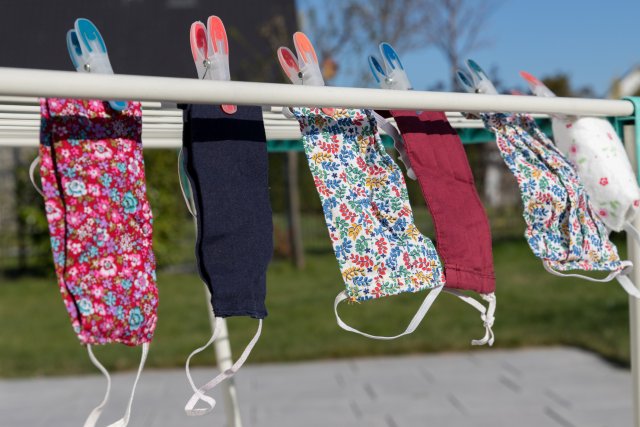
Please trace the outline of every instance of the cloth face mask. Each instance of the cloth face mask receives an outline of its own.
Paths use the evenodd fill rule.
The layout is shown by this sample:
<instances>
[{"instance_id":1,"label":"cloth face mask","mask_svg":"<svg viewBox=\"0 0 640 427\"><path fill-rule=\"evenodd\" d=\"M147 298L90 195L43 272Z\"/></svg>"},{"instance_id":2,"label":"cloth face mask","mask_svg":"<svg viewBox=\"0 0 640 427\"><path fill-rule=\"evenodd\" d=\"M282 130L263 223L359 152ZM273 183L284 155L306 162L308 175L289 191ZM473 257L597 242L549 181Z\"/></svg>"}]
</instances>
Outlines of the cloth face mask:
<instances>
[{"instance_id":1,"label":"cloth face mask","mask_svg":"<svg viewBox=\"0 0 640 427\"><path fill-rule=\"evenodd\" d=\"M523 215L527 224L525 236L534 254L542 260L545 267L551 274L578 277L594 281L609 281L615 277L629 294L636 296L640 294L623 271L632 265L629 261L620 261L616 248L609 240L606 228L592 209L588 196L577 175L569 163L528 115L483 114L482 118L487 128L496 134L497 145L505 162L518 181L524 206ZM562 274L558 272L578 269L588 271L610 271L609 276L603 279L594 279L580 274Z\"/></svg>"},{"instance_id":2,"label":"cloth face mask","mask_svg":"<svg viewBox=\"0 0 640 427\"><path fill-rule=\"evenodd\" d=\"M556 145L572 164L585 187L592 203L601 219L610 230L619 231L624 230L640 243L640 234L631 223L636 216L640 207L640 189L622 142L610 122L602 118L552 115L553 134ZM534 95L544 97L555 97L554 93L542 82L527 72L520 72L521 76L527 81Z\"/></svg>"},{"instance_id":3,"label":"cloth face mask","mask_svg":"<svg viewBox=\"0 0 640 427\"><path fill-rule=\"evenodd\" d=\"M109 398L110 379L107 372L92 354L91 345L117 342L132 346L143 345L143 354L125 417L113 425L125 426L128 422L133 396L157 322L158 293L156 288L155 259L152 249L152 213L147 199L141 141L141 111L139 103L130 103L126 110L117 113L102 101L49 99L41 101L41 118L40 171L55 268L61 293L75 331L81 343L87 345L91 360L107 376L108 384L106 398L91 414L85 423L85 427L94 426Z\"/></svg>"},{"instance_id":4,"label":"cloth face mask","mask_svg":"<svg viewBox=\"0 0 640 427\"><path fill-rule=\"evenodd\" d=\"M258 332L234 366L200 388L196 387L189 372L190 359L214 341L218 335L221 322L217 321L211 340L203 347L193 352L187 360L187 375L194 392L185 409L187 415L202 415L213 410L216 401L204 394L223 380L232 376L241 366L260 336L262 321L268 313L265 306L266 286L266 272L273 253L273 227L268 184L268 155L261 108L254 106L239 106L233 115L225 114L218 105L190 105L185 108L184 116L182 164L188 178L194 202L193 209L185 196L187 204L197 220L196 258L200 275L210 292L213 311L216 319L234 316L248 316L259 320ZM205 402L209 408L194 408L199 399Z\"/></svg>"},{"instance_id":5,"label":"cloth face mask","mask_svg":"<svg viewBox=\"0 0 640 427\"><path fill-rule=\"evenodd\" d=\"M631 224L640 207L640 189L622 142L610 123L606 119L585 117L575 119L554 117L552 121L554 139L557 146L570 160L586 189L599 217L609 229L616 231L626 230L640 242L639 234Z\"/></svg>"},{"instance_id":6,"label":"cloth face mask","mask_svg":"<svg viewBox=\"0 0 640 427\"><path fill-rule=\"evenodd\" d=\"M426 111L419 113L404 110L380 111L383 116L392 116L402 136L397 135L395 129L382 118L379 119L380 127L394 138L396 148L400 147L399 154L409 160L404 162L410 169L409 177L418 180L427 206L432 216L436 235L436 246L443 263L446 281L444 290L454 294L481 311L486 331L484 339L471 341L473 345L493 344L493 327L495 308L495 277L493 265L491 234L488 219L476 190L473 175L460 139L443 112ZM490 303L487 309L475 300L455 290L475 291Z\"/></svg>"},{"instance_id":7,"label":"cloth face mask","mask_svg":"<svg viewBox=\"0 0 640 427\"><path fill-rule=\"evenodd\" d=\"M431 241L420 234L414 223L405 183L401 171L386 152L379 137L373 113L369 110L337 109L330 116L315 108L293 108L293 113L300 123L305 152L322 205L328 230L346 289L336 297L334 308L339 327L375 339L393 339L414 331L443 287L444 275L437 253ZM405 292L417 292L426 289L432 289L405 331L395 337L380 337L363 333L345 324L338 315L337 306L343 300L362 301L394 295Z\"/></svg>"}]
</instances>

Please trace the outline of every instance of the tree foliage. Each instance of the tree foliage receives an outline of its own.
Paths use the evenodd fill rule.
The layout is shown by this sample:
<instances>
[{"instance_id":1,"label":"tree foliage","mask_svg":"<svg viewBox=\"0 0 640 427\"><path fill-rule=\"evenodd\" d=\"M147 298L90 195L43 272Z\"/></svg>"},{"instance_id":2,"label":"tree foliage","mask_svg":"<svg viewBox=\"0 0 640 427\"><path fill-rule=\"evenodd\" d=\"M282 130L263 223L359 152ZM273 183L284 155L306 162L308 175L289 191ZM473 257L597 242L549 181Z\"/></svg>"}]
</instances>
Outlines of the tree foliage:
<instances>
[{"instance_id":1,"label":"tree foliage","mask_svg":"<svg viewBox=\"0 0 640 427\"><path fill-rule=\"evenodd\" d=\"M563 97L595 97L593 89L588 86L585 86L578 88L573 87L570 77L567 73L558 73L543 78L542 81L548 88L558 96Z\"/></svg>"},{"instance_id":2,"label":"tree foliage","mask_svg":"<svg viewBox=\"0 0 640 427\"><path fill-rule=\"evenodd\" d=\"M327 8L325 3L315 2L309 4L303 16L303 27L309 34L322 60L329 58L337 58L340 66L338 74L353 76L353 84L362 84L370 80L365 61L368 54L377 52L377 45L384 41L393 45L395 49L404 54L429 47L433 47L443 54L449 66L451 87L456 87L455 71L464 57L474 51L487 45L488 41L482 34L487 19L497 4L495 0L374 0L363 2L356 0L345 0L331 8Z\"/></svg>"}]
</instances>

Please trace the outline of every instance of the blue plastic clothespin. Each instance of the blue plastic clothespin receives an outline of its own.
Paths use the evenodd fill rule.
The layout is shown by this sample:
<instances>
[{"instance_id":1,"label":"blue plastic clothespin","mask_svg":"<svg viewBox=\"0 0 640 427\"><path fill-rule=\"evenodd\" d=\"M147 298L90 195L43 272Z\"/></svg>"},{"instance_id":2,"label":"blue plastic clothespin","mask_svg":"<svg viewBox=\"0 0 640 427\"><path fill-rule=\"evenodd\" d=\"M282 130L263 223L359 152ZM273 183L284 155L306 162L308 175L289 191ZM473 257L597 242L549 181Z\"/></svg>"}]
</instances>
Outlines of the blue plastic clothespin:
<instances>
[{"instance_id":1,"label":"blue plastic clothespin","mask_svg":"<svg viewBox=\"0 0 640 427\"><path fill-rule=\"evenodd\" d=\"M74 24L74 29L68 30L66 38L68 51L72 62L77 72L87 73L114 74L109 60L106 46L104 40L96 26L90 20L83 18L78 18ZM128 106L128 101L108 101L112 109L119 111L125 110Z\"/></svg>"},{"instance_id":2,"label":"blue plastic clothespin","mask_svg":"<svg viewBox=\"0 0 640 427\"><path fill-rule=\"evenodd\" d=\"M375 56L371 55L368 58L370 69L374 77L382 89L395 90L412 90L412 86L410 82L398 55L390 44L383 42L379 46L382 58L382 64ZM405 143L400 133L390 124L385 119L374 112L374 116L377 120L378 124L394 141L394 145L399 155L400 159L406 167L408 177L416 181L417 177L411 166ZM416 114L422 114L418 110Z\"/></svg>"},{"instance_id":3,"label":"blue plastic clothespin","mask_svg":"<svg viewBox=\"0 0 640 427\"><path fill-rule=\"evenodd\" d=\"M469 73L462 70L457 70L457 76L458 80L467 91L471 93L490 94L498 94L498 92L493 84L483 69L473 60L469 59L466 63Z\"/></svg>"},{"instance_id":4,"label":"blue plastic clothespin","mask_svg":"<svg viewBox=\"0 0 640 427\"><path fill-rule=\"evenodd\" d=\"M379 45L380 52L382 57L383 66L375 56L370 55L368 58L370 68L374 77L383 89L412 90L412 86L410 82L398 55L390 44L384 42Z\"/></svg>"}]
</instances>

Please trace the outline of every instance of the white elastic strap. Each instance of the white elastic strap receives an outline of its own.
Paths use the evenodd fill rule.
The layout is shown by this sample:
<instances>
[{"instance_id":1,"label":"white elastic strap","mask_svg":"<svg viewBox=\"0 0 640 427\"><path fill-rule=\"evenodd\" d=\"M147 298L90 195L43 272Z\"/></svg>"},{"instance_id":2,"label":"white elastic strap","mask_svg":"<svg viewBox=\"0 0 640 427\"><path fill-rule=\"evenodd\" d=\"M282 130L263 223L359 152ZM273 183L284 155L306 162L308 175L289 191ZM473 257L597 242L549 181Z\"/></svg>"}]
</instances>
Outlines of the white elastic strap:
<instances>
[{"instance_id":1,"label":"white elastic strap","mask_svg":"<svg viewBox=\"0 0 640 427\"><path fill-rule=\"evenodd\" d=\"M404 141L401 135L396 128L392 125L384 118L374 111L372 111L373 116L377 123L379 128L381 129L394 140L394 146L399 155L400 159L403 163L407 171L407 176L413 180L417 180L417 177L411 166Z\"/></svg>"},{"instance_id":2,"label":"white elastic strap","mask_svg":"<svg viewBox=\"0 0 640 427\"><path fill-rule=\"evenodd\" d=\"M36 184L35 179L35 170L37 166L39 163L39 157L36 157L31 163L29 169L29 176L32 184L36 191L44 198L45 196L41 188Z\"/></svg>"},{"instance_id":3,"label":"white elastic strap","mask_svg":"<svg viewBox=\"0 0 640 427\"><path fill-rule=\"evenodd\" d=\"M292 119L295 118L295 114L292 111L290 107L283 107L282 109L282 113L284 117L288 119Z\"/></svg>"},{"instance_id":4,"label":"white elastic strap","mask_svg":"<svg viewBox=\"0 0 640 427\"><path fill-rule=\"evenodd\" d=\"M628 276L628 273L633 266L632 261L621 261L622 269L612 272L606 277L602 279L597 279L578 274L566 274L557 272L543 262L545 269L552 274L563 277L575 277L594 282L608 282L615 278L625 291L632 296L640 299L640 290L636 287Z\"/></svg>"},{"instance_id":5,"label":"white elastic strap","mask_svg":"<svg viewBox=\"0 0 640 427\"><path fill-rule=\"evenodd\" d=\"M200 388L197 388L190 374L190 361L193 356L201 352L206 348L213 343L220 333L219 322L217 321L212 335L208 342L203 346L195 350L189 356L186 363L186 372L188 380L194 392L193 396L190 398L185 407L185 413L189 416L200 416L210 412L214 409L216 402L212 397L206 395L205 393L212 389L223 381L234 376L243 365L251 353L261 334L263 320L259 318L259 325L256 333L243 352L239 359L227 370L222 372ZM203 401L209 406L206 408L194 408L198 401Z\"/></svg>"},{"instance_id":6,"label":"white elastic strap","mask_svg":"<svg viewBox=\"0 0 640 427\"><path fill-rule=\"evenodd\" d=\"M622 269L610 272L605 278L599 279L580 274L568 273L561 273L557 271L550 267L547 263L543 261L543 265L545 269L550 273L557 276L562 277L575 277L594 282L608 282L612 280L617 276L627 267L632 265L630 261L622 261Z\"/></svg>"},{"instance_id":7,"label":"white elastic strap","mask_svg":"<svg viewBox=\"0 0 640 427\"><path fill-rule=\"evenodd\" d=\"M481 319L485 328L485 333L484 337L478 340L472 340L470 344L479 346L488 344L490 346L494 345L495 337L492 328L495 321L496 301L495 293L480 294L481 298L488 302L488 307L486 307L473 298L455 289L449 289L445 288L444 291L448 293L456 296L466 303L478 310L481 314Z\"/></svg>"},{"instance_id":8,"label":"white elastic strap","mask_svg":"<svg viewBox=\"0 0 640 427\"><path fill-rule=\"evenodd\" d=\"M405 330L401 333L394 336L381 336L371 335L358 330L346 324L340 317L338 313L338 307L339 303L349 298L344 291L337 295L334 302L334 311L338 325L344 330L358 334L371 339L382 340L393 340L406 335L410 334L415 331L427 313L433 303L444 287L441 285L429 291L423 302Z\"/></svg>"},{"instance_id":9,"label":"white elastic strap","mask_svg":"<svg viewBox=\"0 0 640 427\"><path fill-rule=\"evenodd\" d=\"M195 208L192 204L191 199L187 197L184 187L183 179L184 175L183 170L183 148L181 147L178 158L178 173L180 188L187 208L193 217L197 217ZM192 191L189 192L193 195ZM187 185L191 185L188 182Z\"/></svg>"},{"instance_id":10,"label":"white elastic strap","mask_svg":"<svg viewBox=\"0 0 640 427\"><path fill-rule=\"evenodd\" d=\"M111 379L109 374L107 370L98 360L93 353L91 345L87 345L87 349L89 357L94 366L98 368L106 378L107 382L106 392L103 400L98 406L93 409L87 418L84 424L84 427L93 427L96 423L101 415L103 409L109 401L110 392L111 388Z\"/></svg>"},{"instance_id":11,"label":"white elastic strap","mask_svg":"<svg viewBox=\"0 0 640 427\"><path fill-rule=\"evenodd\" d=\"M636 298L640 299L640 291L633 283L627 274L621 274L616 277L617 281L628 294Z\"/></svg>"},{"instance_id":12,"label":"white elastic strap","mask_svg":"<svg viewBox=\"0 0 640 427\"><path fill-rule=\"evenodd\" d=\"M84 424L84 427L94 427L100 416L104 407L108 403L111 385L111 380L107 370L97 359L93 353L90 346L88 345L88 350L89 356L93 364L104 374L107 379L107 389L103 400L90 414ZM149 347L149 342L142 344L142 353L137 373L133 385L130 396L124 416L120 419L109 425L108 427L126 427L129 421L136 388L138 383L147 358Z\"/></svg>"}]
</instances>

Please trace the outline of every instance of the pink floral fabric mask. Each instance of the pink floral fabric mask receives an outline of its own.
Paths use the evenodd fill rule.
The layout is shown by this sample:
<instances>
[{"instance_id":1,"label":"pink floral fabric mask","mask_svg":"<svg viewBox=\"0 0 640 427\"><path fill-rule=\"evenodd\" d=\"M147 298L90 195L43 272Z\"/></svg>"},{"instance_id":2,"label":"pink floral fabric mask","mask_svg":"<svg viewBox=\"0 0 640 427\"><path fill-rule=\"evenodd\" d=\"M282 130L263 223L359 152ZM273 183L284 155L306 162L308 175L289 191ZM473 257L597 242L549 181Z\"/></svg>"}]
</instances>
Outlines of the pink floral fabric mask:
<instances>
[{"instance_id":1,"label":"pink floral fabric mask","mask_svg":"<svg viewBox=\"0 0 640 427\"><path fill-rule=\"evenodd\" d=\"M74 330L82 344L87 345L91 360L100 367L91 350L91 344L123 343L129 346L143 345L143 354L138 373L139 378L156 325L158 298L155 269L156 264L152 246L152 213L147 199L141 141L141 109L139 103L129 103L129 108L121 112L113 111L106 102L91 100L46 99L41 101L40 173L56 274L61 293ZM105 400L90 415L84 426L94 425L108 399L109 388ZM127 425L131 403L131 399L127 411L119 426Z\"/></svg>"}]
</instances>

